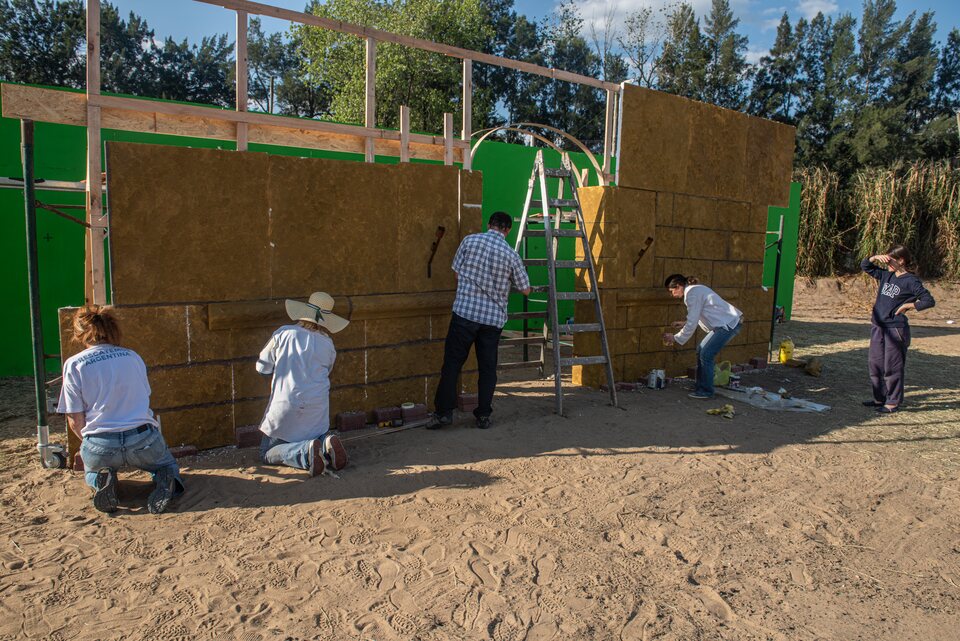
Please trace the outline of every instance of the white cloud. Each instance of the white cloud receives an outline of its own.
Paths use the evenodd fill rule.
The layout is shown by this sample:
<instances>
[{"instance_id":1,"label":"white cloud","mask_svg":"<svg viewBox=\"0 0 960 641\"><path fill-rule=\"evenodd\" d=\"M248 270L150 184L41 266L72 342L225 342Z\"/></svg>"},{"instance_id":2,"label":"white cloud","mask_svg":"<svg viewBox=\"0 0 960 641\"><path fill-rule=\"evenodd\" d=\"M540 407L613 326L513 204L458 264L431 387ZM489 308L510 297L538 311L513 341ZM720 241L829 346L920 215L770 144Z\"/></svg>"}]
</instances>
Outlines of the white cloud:
<instances>
[{"instance_id":1,"label":"white cloud","mask_svg":"<svg viewBox=\"0 0 960 641\"><path fill-rule=\"evenodd\" d=\"M754 65L758 63L762 57L769 54L769 49L756 49L748 48L744 55L744 56L748 64Z\"/></svg>"},{"instance_id":2,"label":"white cloud","mask_svg":"<svg viewBox=\"0 0 960 641\"><path fill-rule=\"evenodd\" d=\"M837 11L839 7L837 3L833 0L800 0L797 5L797 9L801 15L809 20L815 17L818 13L822 13L828 15Z\"/></svg>"}]
</instances>

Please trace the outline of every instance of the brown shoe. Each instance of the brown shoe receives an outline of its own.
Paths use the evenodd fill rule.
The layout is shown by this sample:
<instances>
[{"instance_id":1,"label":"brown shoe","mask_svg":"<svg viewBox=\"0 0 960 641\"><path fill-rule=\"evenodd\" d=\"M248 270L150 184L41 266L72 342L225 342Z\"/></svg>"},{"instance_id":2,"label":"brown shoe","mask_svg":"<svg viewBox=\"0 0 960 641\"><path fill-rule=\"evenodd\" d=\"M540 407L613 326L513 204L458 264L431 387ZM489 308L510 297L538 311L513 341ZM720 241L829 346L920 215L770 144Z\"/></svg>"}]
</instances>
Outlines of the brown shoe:
<instances>
[{"instance_id":1,"label":"brown shoe","mask_svg":"<svg viewBox=\"0 0 960 641\"><path fill-rule=\"evenodd\" d=\"M325 471L324 452L323 439L314 439L311 443L311 458L309 471L312 478L313 477L320 475Z\"/></svg>"},{"instance_id":2,"label":"brown shoe","mask_svg":"<svg viewBox=\"0 0 960 641\"><path fill-rule=\"evenodd\" d=\"M334 434L328 434L323 439L326 458L331 468L335 471L343 469L348 464L348 458L346 450L342 442L338 436Z\"/></svg>"}]
</instances>

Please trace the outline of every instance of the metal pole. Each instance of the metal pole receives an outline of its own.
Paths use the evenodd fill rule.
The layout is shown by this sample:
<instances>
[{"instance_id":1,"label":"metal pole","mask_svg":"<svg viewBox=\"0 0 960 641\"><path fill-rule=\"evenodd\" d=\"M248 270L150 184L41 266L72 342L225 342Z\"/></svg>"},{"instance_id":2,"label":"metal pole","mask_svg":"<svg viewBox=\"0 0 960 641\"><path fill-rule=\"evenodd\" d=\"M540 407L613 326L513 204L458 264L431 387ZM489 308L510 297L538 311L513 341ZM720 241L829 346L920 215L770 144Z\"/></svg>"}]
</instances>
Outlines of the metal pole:
<instances>
[{"instance_id":1,"label":"metal pole","mask_svg":"<svg viewBox=\"0 0 960 641\"><path fill-rule=\"evenodd\" d=\"M32 120L21 120L22 155L22 167L24 183L24 191L27 267L34 372L35 382L38 446L42 462L46 468L46 450L49 443L49 428L47 424L44 357L39 295L39 277L36 235L36 202L34 184L34 129Z\"/></svg>"},{"instance_id":2,"label":"metal pole","mask_svg":"<svg viewBox=\"0 0 960 641\"><path fill-rule=\"evenodd\" d=\"M777 301L779 280L781 265L782 248L783 240L784 217L781 213L777 240L775 244L776 248L776 254L775 269L773 289L773 302L771 316L770 339L768 349L768 362L771 360L773 352L774 336L777 314Z\"/></svg>"}]
</instances>

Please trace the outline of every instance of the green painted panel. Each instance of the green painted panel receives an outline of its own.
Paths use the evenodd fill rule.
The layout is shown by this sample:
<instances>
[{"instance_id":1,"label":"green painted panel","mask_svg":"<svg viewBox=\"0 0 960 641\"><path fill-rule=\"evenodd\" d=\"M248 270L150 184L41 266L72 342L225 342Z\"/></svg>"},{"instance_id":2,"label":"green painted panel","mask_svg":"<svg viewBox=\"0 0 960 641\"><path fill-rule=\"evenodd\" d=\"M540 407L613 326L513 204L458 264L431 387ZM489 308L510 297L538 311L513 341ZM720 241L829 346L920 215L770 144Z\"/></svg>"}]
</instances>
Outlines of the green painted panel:
<instances>
[{"instance_id":1,"label":"green painted panel","mask_svg":"<svg viewBox=\"0 0 960 641\"><path fill-rule=\"evenodd\" d=\"M801 191L801 183L792 182L790 190L790 199L787 207L770 207L768 211L767 232L778 232L781 214L784 220L782 253L777 292L777 305L783 307L785 319L789 320L791 316L798 247ZM763 286L772 287L775 279L776 261L776 247L770 247L765 251L763 277ZM767 244L776 241L776 234L767 234Z\"/></svg>"}]
</instances>

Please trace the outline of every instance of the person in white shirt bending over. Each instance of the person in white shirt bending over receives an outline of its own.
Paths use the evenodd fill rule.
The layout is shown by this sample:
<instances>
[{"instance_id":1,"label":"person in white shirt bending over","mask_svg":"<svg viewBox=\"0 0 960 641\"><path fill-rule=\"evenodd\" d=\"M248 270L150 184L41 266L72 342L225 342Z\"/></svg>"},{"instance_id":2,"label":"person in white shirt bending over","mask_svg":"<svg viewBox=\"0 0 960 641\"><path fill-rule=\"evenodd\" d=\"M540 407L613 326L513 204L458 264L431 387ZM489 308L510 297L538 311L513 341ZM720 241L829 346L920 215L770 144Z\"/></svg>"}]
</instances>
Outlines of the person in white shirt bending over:
<instances>
[{"instance_id":1,"label":"person in white shirt bending over","mask_svg":"<svg viewBox=\"0 0 960 641\"><path fill-rule=\"evenodd\" d=\"M73 335L86 349L66 360L63 366L63 381L57 412L65 414L69 429L82 439L80 453L85 469L85 480L95 491L93 502L96 510L109 513L118 510L117 470L122 467L130 467L151 472L155 486L147 501L148 512L159 514L165 510L173 497L184 492L179 469L159 430L159 422L149 408L150 388L144 361L134 351L120 346L121 333L118 324L107 308L97 306L81 310L74 316Z\"/></svg>"},{"instance_id":2,"label":"person in white shirt bending over","mask_svg":"<svg viewBox=\"0 0 960 641\"><path fill-rule=\"evenodd\" d=\"M663 339L665 344L685 344L694 334L698 326L707 333L697 348L697 363L696 390L688 395L697 399L708 399L714 397L714 369L716 357L722 348L741 330L743 314L740 310L724 300L710 288L700 284L694 279L678 274L672 274L666 278L664 285L675 299L682 297L687 308L687 317L685 321L676 321L672 325L680 330L675 334L665 333Z\"/></svg>"},{"instance_id":3,"label":"person in white shirt bending over","mask_svg":"<svg viewBox=\"0 0 960 641\"><path fill-rule=\"evenodd\" d=\"M259 428L264 435L261 442L260 456L263 463L288 466L309 471L312 477L322 474L327 466L334 470L340 470L348 464L346 451L338 436L329 433L329 405L330 375L337 357L331 335L345 329L349 321L333 313L334 299L325 292L315 292L306 303L287 299L285 305L289 317L298 323L284 326L275 331L259 355L256 368L261 375L272 375L270 400Z\"/></svg>"}]
</instances>

